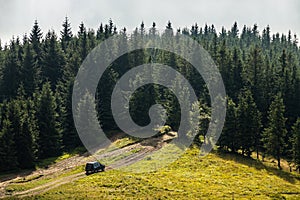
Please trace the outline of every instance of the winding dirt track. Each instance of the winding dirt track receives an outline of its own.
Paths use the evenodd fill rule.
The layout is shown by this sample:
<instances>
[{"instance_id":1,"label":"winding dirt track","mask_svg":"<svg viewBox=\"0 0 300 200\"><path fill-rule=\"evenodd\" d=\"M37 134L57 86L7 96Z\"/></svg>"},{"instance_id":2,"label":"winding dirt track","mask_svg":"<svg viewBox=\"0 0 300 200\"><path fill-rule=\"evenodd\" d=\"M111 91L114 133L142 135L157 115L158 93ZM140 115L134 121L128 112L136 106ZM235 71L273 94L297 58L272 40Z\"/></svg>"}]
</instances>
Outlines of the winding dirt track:
<instances>
[{"instance_id":1,"label":"winding dirt track","mask_svg":"<svg viewBox=\"0 0 300 200\"><path fill-rule=\"evenodd\" d=\"M13 196L16 196L20 198L28 196L32 196L37 195L43 192L47 192L47 191L60 186L64 184L69 183L73 181L75 181L86 176L85 175L83 172L77 174L71 175L67 177L62 178L48 183L31 189L25 191L19 192L14 193Z\"/></svg>"},{"instance_id":2,"label":"winding dirt track","mask_svg":"<svg viewBox=\"0 0 300 200\"><path fill-rule=\"evenodd\" d=\"M8 185L17 181L25 178L31 176L36 176L40 174L45 177L49 176L50 177L54 176L57 174L61 174L65 173L69 171L73 168L82 165L95 157L85 155L78 155L54 164L47 169L43 169L37 170L33 172L28 175L28 173L18 174L12 175L11 179L7 178L2 180L0 178L0 199L8 197L22 198L24 197L33 196L47 192L47 191L60 186L77 180L86 177L85 173L82 172L68 176L63 177L44 184L24 191L7 193L5 189ZM99 159L108 157L121 155L129 151L138 150L138 151L117 161L106 167L106 170L116 169L117 168L130 165L142 159L146 156L162 148L171 137L170 136L165 135L159 138L150 138L143 141L139 143L135 143L127 146L121 149L117 149L113 151L102 154L96 157Z\"/></svg>"},{"instance_id":3,"label":"winding dirt track","mask_svg":"<svg viewBox=\"0 0 300 200\"><path fill-rule=\"evenodd\" d=\"M83 165L88 158L86 153L85 155L77 155L59 162L54 164L50 166L46 169L39 169L33 172L27 171L11 175L8 175L0 180L0 199L2 198L15 196L22 197L41 193L43 191L47 191L50 189L72 181L79 178L84 177L84 172L68 176L55 180L25 191L7 193L6 188L9 184L19 181L25 180L31 177L37 177L37 179L43 177L51 177L55 178L55 176L65 173L77 166Z\"/></svg>"}]
</instances>

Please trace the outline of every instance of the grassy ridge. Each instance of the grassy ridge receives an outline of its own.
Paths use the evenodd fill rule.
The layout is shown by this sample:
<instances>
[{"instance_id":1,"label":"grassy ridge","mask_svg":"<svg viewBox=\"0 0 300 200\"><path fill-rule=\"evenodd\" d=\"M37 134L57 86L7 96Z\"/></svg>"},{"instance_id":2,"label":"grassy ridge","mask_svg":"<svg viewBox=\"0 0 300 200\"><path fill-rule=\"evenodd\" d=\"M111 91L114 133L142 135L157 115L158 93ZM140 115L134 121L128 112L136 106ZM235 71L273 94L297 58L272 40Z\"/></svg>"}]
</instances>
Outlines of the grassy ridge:
<instances>
[{"instance_id":1,"label":"grassy ridge","mask_svg":"<svg viewBox=\"0 0 300 200\"><path fill-rule=\"evenodd\" d=\"M220 153L212 153L203 158L199 158L199 149L192 148L185 153L180 159L160 171L148 173L133 173L116 170L91 175L76 181L58 187L36 197L39 199L59 199L63 198L78 199L94 198L99 199L126 199L130 198L153 199L198 199L202 198L215 199L281 199L285 198L290 199L300 199L300 175L288 173L264 165L258 161L236 155Z\"/></svg>"}]
</instances>

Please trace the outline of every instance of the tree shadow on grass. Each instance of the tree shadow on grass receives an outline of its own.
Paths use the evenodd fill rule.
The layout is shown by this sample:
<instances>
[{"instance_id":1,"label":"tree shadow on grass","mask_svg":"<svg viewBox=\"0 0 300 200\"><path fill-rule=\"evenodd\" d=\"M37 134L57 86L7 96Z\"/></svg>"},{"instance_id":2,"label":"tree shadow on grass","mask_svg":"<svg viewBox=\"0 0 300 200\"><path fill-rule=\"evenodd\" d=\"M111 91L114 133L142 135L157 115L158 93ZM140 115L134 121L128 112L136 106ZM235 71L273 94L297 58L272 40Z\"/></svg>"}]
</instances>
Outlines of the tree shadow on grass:
<instances>
[{"instance_id":1,"label":"tree shadow on grass","mask_svg":"<svg viewBox=\"0 0 300 200\"><path fill-rule=\"evenodd\" d=\"M258 170L265 170L269 173L278 177L284 180L290 182L288 183L294 184L298 179L300 182L300 176L286 171L280 170L274 167L265 165L262 161L254 159L250 157L246 157L242 155L237 153L227 152L220 150L214 152L217 156L225 160L227 160L234 161L247 166L250 167L252 167Z\"/></svg>"},{"instance_id":2,"label":"tree shadow on grass","mask_svg":"<svg viewBox=\"0 0 300 200\"><path fill-rule=\"evenodd\" d=\"M22 178L27 176L31 174L35 169L30 169L26 170L17 170L11 171L1 172L0 177L0 183L3 182L12 180L18 177L21 177Z\"/></svg>"}]
</instances>

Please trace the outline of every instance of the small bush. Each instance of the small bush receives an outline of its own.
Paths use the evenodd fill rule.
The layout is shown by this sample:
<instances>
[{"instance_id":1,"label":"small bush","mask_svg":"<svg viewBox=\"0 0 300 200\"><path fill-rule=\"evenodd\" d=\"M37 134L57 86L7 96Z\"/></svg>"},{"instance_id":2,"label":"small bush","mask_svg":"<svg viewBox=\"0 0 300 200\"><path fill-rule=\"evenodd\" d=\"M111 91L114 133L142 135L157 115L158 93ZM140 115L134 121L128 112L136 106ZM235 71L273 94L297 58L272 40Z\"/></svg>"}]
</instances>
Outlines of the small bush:
<instances>
[{"instance_id":1,"label":"small bush","mask_svg":"<svg viewBox=\"0 0 300 200\"><path fill-rule=\"evenodd\" d=\"M166 134L171 131L172 131L171 127L168 125L164 125L166 126L159 127L158 130L159 134L161 135Z\"/></svg>"}]
</instances>

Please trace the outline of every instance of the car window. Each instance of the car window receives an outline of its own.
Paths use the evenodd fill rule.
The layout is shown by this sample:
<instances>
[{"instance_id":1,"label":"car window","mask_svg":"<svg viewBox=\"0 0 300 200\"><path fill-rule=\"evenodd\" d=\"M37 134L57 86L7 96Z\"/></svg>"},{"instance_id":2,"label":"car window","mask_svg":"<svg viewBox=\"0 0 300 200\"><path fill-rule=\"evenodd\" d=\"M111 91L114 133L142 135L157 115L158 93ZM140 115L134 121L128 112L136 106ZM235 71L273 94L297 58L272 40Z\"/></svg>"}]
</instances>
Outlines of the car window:
<instances>
[{"instance_id":1,"label":"car window","mask_svg":"<svg viewBox=\"0 0 300 200\"><path fill-rule=\"evenodd\" d=\"M90 170L94 167L93 166L92 164L86 164L86 170Z\"/></svg>"}]
</instances>

